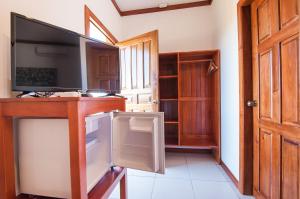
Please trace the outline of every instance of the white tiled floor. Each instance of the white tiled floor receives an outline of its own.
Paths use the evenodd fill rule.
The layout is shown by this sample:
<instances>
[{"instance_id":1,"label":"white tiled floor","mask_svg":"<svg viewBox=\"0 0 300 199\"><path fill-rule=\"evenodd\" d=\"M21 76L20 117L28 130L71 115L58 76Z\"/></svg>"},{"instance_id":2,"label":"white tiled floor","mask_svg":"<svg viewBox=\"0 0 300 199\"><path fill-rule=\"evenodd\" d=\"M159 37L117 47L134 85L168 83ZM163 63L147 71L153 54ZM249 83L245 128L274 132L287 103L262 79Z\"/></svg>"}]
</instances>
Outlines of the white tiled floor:
<instances>
[{"instance_id":1,"label":"white tiled floor","mask_svg":"<svg viewBox=\"0 0 300 199\"><path fill-rule=\"evenodd\" d=\"M217 165L212 156L208 154L193 154L171 153L166 153L166 174L164 175L156 174L129 169L128 170L128 193L129 199L226 199L253 198L240 195L235 187L221 167L222 166ZM110 199L119 199L119 188L118 186L112 194Z\"/></svg>"}]
</instances>

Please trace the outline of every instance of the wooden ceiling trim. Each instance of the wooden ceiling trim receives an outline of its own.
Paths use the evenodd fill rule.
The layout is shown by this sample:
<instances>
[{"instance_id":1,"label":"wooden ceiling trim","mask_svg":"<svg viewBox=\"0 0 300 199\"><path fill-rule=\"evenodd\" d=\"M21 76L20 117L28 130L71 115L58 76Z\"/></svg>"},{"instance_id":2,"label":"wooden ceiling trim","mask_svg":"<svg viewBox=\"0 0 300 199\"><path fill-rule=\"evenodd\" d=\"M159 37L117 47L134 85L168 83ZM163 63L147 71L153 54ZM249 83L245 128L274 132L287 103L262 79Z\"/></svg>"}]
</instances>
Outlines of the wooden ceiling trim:
<instances>
[{"instance_id":1,"label":"wooden ceiling trim","mask_svg":"<svg viewBox=\"0 0 300 199\"><path fill-rule=\"evenodd\" d=\"M96 23L101 29L100 31L114 44L118 43L118 41L117 39L106 27L97 17L88 7L87 5L84 6L85 24L85 35L90 36L90 19L91 19L96 22Z\"/></svg>"},{"instance_id":2,"label":"wooden ceiling trim","mask_svg":"<svg viewBox=\"0 0 300 199\"><path fill-rule=\"evenodd\" d=\"M118 12L120 16L122 16L122 12L120 8L115 0L111 0L111 1Z\"/></svg>"},{"instance_id":3,"label":"wooden ceiling trim","mask_svg":"<svg viewBox=\"0 0 300 199\"><path fill-rule=\"evenodd\" d=\"M116 1L117 0L111 0L114 6L120 15L121 16L126 16L142 14L158 12L165 11L181 9L190 8L194 7L207 6L211 5L213 0L205 0L188 3L177 4L171 5L166 6L168 7L162 8L156 7L141 9L132 10L124 11L121 10Z\"/></svg>"}]
</instances>

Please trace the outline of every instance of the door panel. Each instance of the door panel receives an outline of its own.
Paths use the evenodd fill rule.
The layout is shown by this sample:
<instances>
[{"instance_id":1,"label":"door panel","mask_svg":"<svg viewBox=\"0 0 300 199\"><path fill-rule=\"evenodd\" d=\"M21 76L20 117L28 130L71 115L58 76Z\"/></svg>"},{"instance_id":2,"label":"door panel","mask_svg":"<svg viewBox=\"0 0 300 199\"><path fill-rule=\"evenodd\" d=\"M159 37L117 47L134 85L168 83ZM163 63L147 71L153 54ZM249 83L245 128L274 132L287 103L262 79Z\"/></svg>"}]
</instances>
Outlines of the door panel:
<instances>
[{"instance_id":1,"label":"door panel","mask_svg":"<svg viewBox=\"0 0 300 199\"><path fill-rule=\"evenodd\" d=\"M268 120L272 120L272 92L272 50L268 50L270 51L265 52L260 55L259 71L259 75L260 79L259 78L260 86L260 100L259 98L260 104L259 102L260 118L263 119Z\"/></svg>"},{"instance_id":2,"label":"door panel","mask_svg":"<svg viewBox=\"0 0 300 199\"><path fill-rule=\"evenodd\" d=\"M286 26L290 23L298 19L299 17L299 9L297 5L297 0L280 0L280 14L281 18L280 19L281 27L285 27Z\"/></svg>"},{"instance_id":3,"label":"door panel","mask_svg":"<svg viewBox=\"0 0 300 199\"><path fill-rule=\"evenodd\" d=\"M130 97L137 100L128 100L126 106L126 111L137 112L152 112L150 111L158 112L158 103L154 102L158 100L158 31L153 31L126 41L116 44L120 47L121 53L121 79L122 87L121 94L128 98Z\"/></svg>"},{"instance_id":4,"label":"door panel","mask_svg":"<svg viewBox=\"0 0 300 199\"><path fill-rule=\"evenodd\" d=\"M144 69L143 67L144 75L143 73L144 79L144 88L150 88L151 86L151 82L150 78L151 74L150 59L151 53L150 55L151 51L151 42L149 41L145 42L144 43Z\"/></svg>"},{"instance_id":5,"label":"door panel","mask_svg":"<svg viewBox=\"0 0 300 199\"><path fill-rule=\"evenodd\" d=\"M137 68L138 64L137 53L137 45L133 45L131 48L131 76L132 89L136 89L138 88L137 81L138 83Z\"/></svg>"},{"instance_id":6,"label":"door panel","mask_svg":"<svg viewBox=\"0 0 300 199\"><path fill-rule=\"evenodd\" d=\"M282 177L281 181L282 185L282 198L285 199L285 198L292 199L299 199L299 194L300 188L299 190L300 182L299 183L300 176L300 166L299 168L300 155L299 151L300 151L299 143L296 143L288 139L283 139L282 144Z\"/></svg>"},{"instance_id":7,"label":"door panel","mask_svg":"<svg viewBox=\"0 0 300 199\"><path fill-rule=\"evenodd\" d=\"M270 0L263 0L265 1L261 1L260 5L257 7L258 31L259 40L260 42L269 37L270 37L271 33L271 29L270 12Z\"/></svg>"},{"instance_id":8,"label":"door panel","mask_svg":"<svg viewBox=\"0 0 300 199\"><path fill-rule=\"evenodd\" d=\"M181 112L181 131L182 139L187 139L185 140L196 138L198 137L199 139L207 137L211 137L210 134L211 134L212 122L210 118L211 112L210 108L209 107L210 102L209 100L205 100L203 101L182 101L180 102L182 111ZM196 118L198 118L203 118L200 120ZM194 121L199 121L197 122Z\"/></svg>"},{"instance_id":9,"label":"door panel","mask_svg":"<svg viewBox=\"0 0 300 199\"><path fill-rule=\"evenodd\" d=\"M281 47L282 72L282 120L283 124L299 125L299 82L300 84L299 77L299 61L298 57L299 53L299 39L298 34L282 42Z\"/></svg>"},{"instance_id":10,"label":"door panel","mask_svg":"<svg viewBox=\"0 0 300 199\"><path fill-rule=\"evenodd\" d=\"M215 103L213 95L214 91L214 75L208 75L209 62L197 62L189 61L185 62L179 63L179 71L178 69L179 79L178 83L179 85L179 112L180 144L188 146L195 146L214 145L216 141L214 134L215 130L214 131L215 122L213 118L213 104ZM202 56L196 53L188 56ZM185 57L179 55L179 59L183 60Z\"/></svg>"},{"instance_id":11,"label":"door panel","mask_svg":"<svg viewBox=\"0 0 300 199\"><path fill-rule=\"evenodd\" d=\"M96 47L87 45L87 65L90 67L87 67L88 83L88 88L92 90L92 89L96 89L96 90L100 88L109 91L113 91L118 90L119 86L119 74L118 51L114 50L107 50L99 49Z\"/></svg>"},{"instance_id":12,"label":"door panel","mask_svg":"<svg viewBox=\"0 0 300 199\"><path fill-rule=\"evenodd\" d=\"M276 199L299 198L299 184L300 180L299 173L300 161L299 157L300 129L300 105L299 92L300 80L299 57L299 6L297 0L254 0L251 6L252 29L253 85L253 98L258 102L257 106L253 108L254 160L254 194L257 198Z\"/></svg>"},{"instance_id":13,"label":"door panel","mask_svg":"<svg viewBox=\"0 0 300 199\"><path fill-rule=\"evenodd\" d=\"M272 133L262 129L260 131L259 146L260 144L259 155L259 190L265 197L269 198L271 194L271 173L272 164L271 160L272 160L271 154L272 155L271 151L272 151Z\"/></svg>"},{"instance_id":14,"label":"door panel","mask_svg":"<svg viewBox=\"0 0 300 199\"><path fill-rule=\"evenodd\" d=\"M164 173L165 167L165 157L164 134L164 118L163 113L132 113L120 112L118 113L113 113L113 150L113 163L118 166L160 173Z\"/></svg>"}]
</instances>

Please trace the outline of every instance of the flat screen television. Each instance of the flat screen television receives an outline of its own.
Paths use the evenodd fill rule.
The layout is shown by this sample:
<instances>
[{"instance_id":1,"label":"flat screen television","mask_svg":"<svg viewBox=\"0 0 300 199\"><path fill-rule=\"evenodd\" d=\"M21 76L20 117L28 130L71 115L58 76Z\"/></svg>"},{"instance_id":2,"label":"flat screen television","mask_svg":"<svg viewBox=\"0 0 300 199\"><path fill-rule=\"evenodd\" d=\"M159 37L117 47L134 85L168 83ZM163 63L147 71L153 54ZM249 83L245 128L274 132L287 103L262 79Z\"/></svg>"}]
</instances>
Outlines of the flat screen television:
<instances>
[{"instance_id":1,"label":"flat screen television","mask_svg":"<svg viewBox=\"0 0 300 199\"><path fill-rule=\"evenodd\" d=\"M119 48L102 42L91 39L72 31L52 25L11 12L11 61L12 91L18 91L29 92L33 91L37 92L76 91L88 91L112 93L119 93L120 89L119 56Z\"/></svg>"}]
</instances>

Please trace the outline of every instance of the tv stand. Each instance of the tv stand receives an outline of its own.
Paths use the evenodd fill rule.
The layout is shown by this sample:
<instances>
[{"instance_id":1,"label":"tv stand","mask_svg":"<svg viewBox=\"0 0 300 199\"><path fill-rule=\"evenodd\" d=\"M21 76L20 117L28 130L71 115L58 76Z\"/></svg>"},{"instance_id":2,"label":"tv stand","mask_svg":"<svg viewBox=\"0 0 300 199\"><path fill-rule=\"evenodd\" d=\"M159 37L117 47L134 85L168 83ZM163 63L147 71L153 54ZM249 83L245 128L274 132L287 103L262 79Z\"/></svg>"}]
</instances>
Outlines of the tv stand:
<instances>
[{"instance_id":1,"label":"tv stand","mask_svg":"<svg viewBox=\"0 0 300 199\"><path fill-rule=\"evenodd\" d=\"M86 116L100 112L108 112L115 110L125 111L125 99L117 98L63 97L41 98L14 98L0 99L0 177L0 199L15 199L20 197L16 197L15 174L14 143L13 142L13 118L52 118L56 119L59 118L68 119L69 123L69 133L70 161L71 165L70 170L72 199L83 199L108 198L114 187L120 182L121 186L121 198L126 199L126 169L122 168L114 168L114 171L108 171L105 175L91 191L87 194L87 186L86 177L87 173L86 166L86 145L85 138L86 134L85 121ZM28 198L21 195L20 198Z\"/></svg>"}]
</instances>

